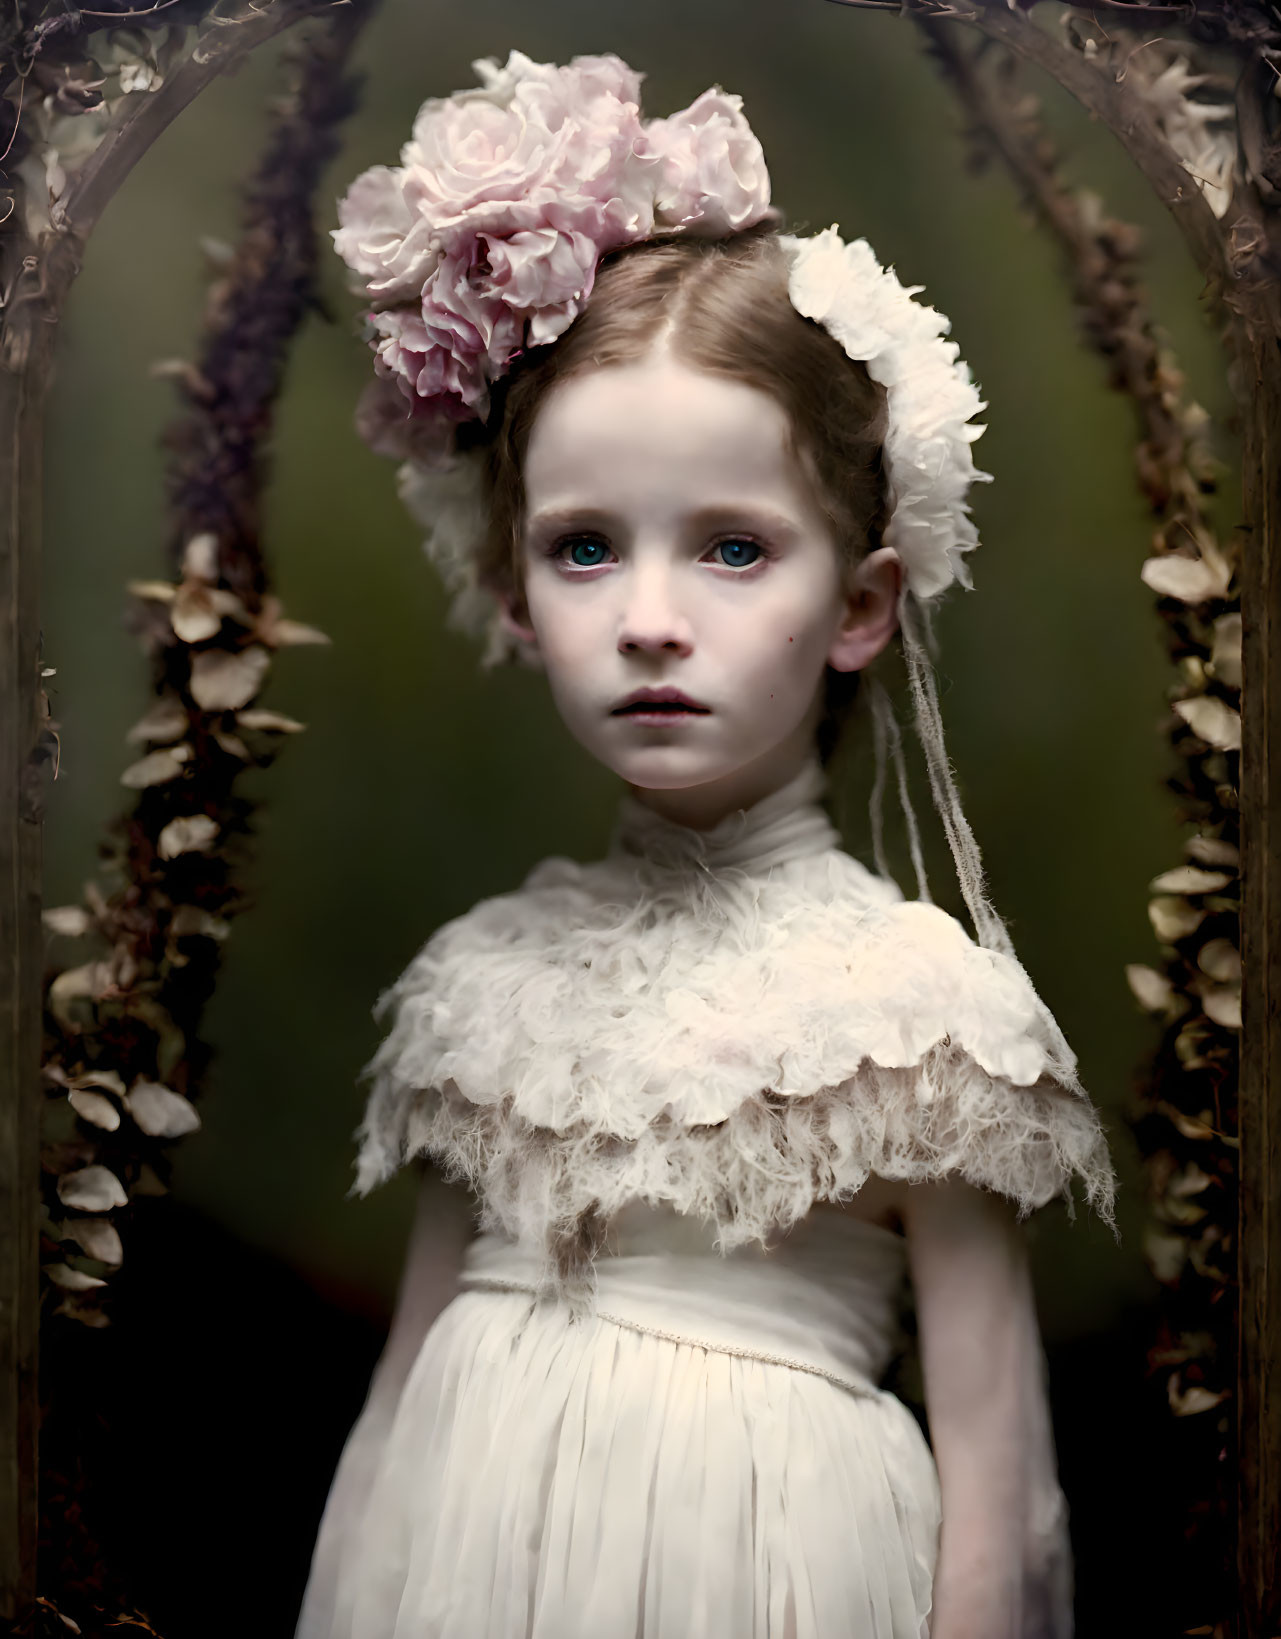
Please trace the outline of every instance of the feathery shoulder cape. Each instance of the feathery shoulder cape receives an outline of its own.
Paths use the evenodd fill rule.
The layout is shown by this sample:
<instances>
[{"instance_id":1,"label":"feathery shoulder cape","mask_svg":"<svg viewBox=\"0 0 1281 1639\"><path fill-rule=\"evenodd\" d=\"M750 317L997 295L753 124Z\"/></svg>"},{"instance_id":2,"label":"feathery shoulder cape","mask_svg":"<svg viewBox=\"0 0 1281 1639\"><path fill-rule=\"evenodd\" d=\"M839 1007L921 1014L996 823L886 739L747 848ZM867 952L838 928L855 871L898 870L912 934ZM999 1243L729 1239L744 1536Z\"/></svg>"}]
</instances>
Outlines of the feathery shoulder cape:
<instances>
[{"instance_id":1,"label":"feathery shoulder cape","mask_svg":"<svg viewBox=\"0 0 1281 1639\"><path fill-rule=\"evenodd\" d=\"M608 857L590 865L552 857L535 868L519 890L486 900L439 930L374 1006L377 1019L394 1009L394 1026L362 1073L373 1084L359 1138L355 1193L365 1194L413 1156L428 1155L479 1195L482 1226L543 1243L551 1272L583 1266L613 1212L635 1196L711 1220L722 1251L788 1227L817 1201L849 1198L872 1173L913 1182L954 1174L1015 1200L1022 1218L1060 1194L1074 1217L1071 1176L1081 1176L1091 1205L1113 1226L1114 1175L1099 1115L1077 1079L1075 1056L1018 960L976 944L956 919L932 903L904 900L898 888L845 853L822 807L823 773L813 761L791 783L704 833L669 822L626 795Z\"/></svg>"}]
</instances>

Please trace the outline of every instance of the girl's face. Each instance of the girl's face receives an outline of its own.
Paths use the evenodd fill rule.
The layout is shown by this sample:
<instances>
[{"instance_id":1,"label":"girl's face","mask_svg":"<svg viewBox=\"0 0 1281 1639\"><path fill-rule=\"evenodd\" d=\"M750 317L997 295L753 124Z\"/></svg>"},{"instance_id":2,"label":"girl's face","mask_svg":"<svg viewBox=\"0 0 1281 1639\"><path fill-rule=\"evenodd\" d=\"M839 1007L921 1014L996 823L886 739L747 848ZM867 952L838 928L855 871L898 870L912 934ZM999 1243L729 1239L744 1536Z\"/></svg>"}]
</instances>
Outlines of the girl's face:
<instances>
[{"instance_id":1,"label":"girl's face","mask_svg":"<svg viewBox=\"0 0 1281 1639\"><path fill-rule=\"evenodd\" d=\"M706 826L784 784L813 752L825 669L857 670L877 654L893 632L900 566L892 549L881 549L849 573L803 464L788 448L786 413L773 397L746 384L694 370L656 350L639 363L576 375L553 390L535 420L524 467L526 522L521 546L525 607L508 606L508 624L541 654L556 705L572 734L652 806L681 823Z\"/></svg>"}]
</instances>

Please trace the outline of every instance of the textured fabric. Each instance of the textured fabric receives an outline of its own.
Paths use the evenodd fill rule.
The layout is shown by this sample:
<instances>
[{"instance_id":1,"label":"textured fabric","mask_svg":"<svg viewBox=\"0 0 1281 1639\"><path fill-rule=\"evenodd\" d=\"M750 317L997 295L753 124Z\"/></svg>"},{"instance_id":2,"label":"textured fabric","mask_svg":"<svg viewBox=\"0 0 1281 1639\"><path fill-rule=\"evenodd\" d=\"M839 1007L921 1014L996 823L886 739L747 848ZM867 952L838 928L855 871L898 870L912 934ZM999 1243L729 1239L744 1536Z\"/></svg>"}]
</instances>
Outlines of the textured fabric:
<instances>
[{"instance_id":1,"label":"textured fabric","mask_svg":"<svg viewBox=\"0 0 1281 1639\"><path fill-rule=\"evenodd\" d=\"M666 1210L626 1208L597 1264L597 1314L576 1322L562 1302L535 1296L537 1252L496 1235L481 1235L466 1258L462 1292L436 1321L397 1400L372 1394L349 1438L321 1527L296 1639L925 1639L942 1511L930 1448L906 1406L876 1384L899 1340L898 1315L905 1274L903 1241L889 1231L842 1214L817 1215L768 1255L755 1246L721 1256L703 1226Z\"/></svg>"},{"instance_id":2,"label":"textured fabric","mask_svg":"<svg viewBox=\"0 0 1281 1639\"><path fill-rule=\"evenodd\" d=\"M1080 1176L1093 1207L1112 1224L1114 1177L1099 1115L1078 1082L1075 1056L1016 958L978 945L955 918L931 903L904 900L897 887L842 851L820 805L824 775L813 761L788 785L706 833L672 824L628 796L608 858L586 865L559 858L542 862L519 890L487 900L438 931L377 1003L395 1021L364 1073L373 1083L360 1136L356 1191L366 1193L413 1154L428 1154L480 1196L484 1226L544 1247L549 1285L574 1266L562 1253L636 1197L703 1217L727 1250L799 1220L816 1200L848 1199L872 1173L911 1182L954 1174L1016 1200L1023 1216L1060 1194L1072 1212L1071 1178Z\"/></svg>"}]
</instances>

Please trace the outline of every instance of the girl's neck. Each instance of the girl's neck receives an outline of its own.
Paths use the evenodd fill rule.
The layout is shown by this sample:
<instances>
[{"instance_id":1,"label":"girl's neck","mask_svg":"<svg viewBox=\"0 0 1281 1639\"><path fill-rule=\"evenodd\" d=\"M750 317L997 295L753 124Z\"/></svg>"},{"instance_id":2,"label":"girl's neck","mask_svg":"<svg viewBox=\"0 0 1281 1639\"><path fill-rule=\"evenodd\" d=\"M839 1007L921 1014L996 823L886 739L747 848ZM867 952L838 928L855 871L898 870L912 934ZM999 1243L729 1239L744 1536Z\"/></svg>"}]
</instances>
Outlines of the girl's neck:
<instances>
[{"instance_id":1,"label":"girl's neck","mask_svg":"<svg viewBox=\"0 0 1281 1639\"><path fill-rule=\"evenodd\" d=\"M814 751L791 778L754 802L728 812L710 827L696 828L668 818L640 803L630 790L623 798L610 851L642 857L652 864L679 869L717 870L724 867L761 872L781 863L839 847L840 837L821 804L827 778Z\"/></svg>"},{"instance_id":2,"label":"girl's neck","mask_svg":"<svg viewBox=\"0 0 1281 1639\"><path fill-rule=\"evenodd\" d=\"M628 784L628 793L634 801L670 823L701 831L710 830L735 813L747 810L798 779L802 771L819 762L812 734L786 745L716 781L682 788L646 788Z\"/></svg>"}]
</instances>

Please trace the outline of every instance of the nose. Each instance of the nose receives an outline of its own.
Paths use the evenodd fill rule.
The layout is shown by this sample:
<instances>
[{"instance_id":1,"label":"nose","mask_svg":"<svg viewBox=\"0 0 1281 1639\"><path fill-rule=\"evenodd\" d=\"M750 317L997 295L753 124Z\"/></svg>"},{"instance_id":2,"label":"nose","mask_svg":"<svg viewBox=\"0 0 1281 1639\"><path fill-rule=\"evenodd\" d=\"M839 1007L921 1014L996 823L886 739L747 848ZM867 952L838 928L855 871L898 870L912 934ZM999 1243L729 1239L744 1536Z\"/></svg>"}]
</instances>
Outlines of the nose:
<instances>
[{"instance_id":1,"label":"nose","mask_svg":"<svg viewBox=\"0 0 1281 1639\"><path fill-rule=\"evenodd\" d=\"M692 630L687 616L681 611L673 594L670 573L658 564L635 569L620 623L618 647L622 653L665 652L685 656L692 652Z\"/></svg>"}]
</instances>

